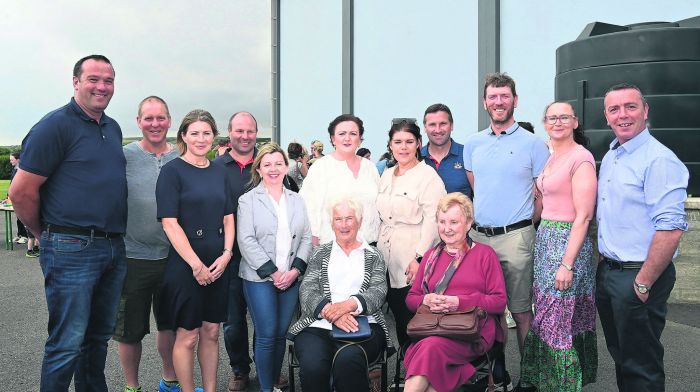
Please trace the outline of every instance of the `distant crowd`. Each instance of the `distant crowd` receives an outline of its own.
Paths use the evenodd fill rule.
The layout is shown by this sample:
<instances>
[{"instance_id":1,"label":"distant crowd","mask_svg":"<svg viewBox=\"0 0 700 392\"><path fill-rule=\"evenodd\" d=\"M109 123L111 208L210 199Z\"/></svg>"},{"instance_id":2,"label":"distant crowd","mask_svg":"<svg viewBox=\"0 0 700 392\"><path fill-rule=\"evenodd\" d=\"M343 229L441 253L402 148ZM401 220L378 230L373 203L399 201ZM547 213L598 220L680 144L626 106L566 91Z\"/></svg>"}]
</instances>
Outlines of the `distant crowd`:
<instances>
[{"instance_id":1,"label":"distant crowd","mask_svg":"<svg viewBox=\"0 0 700 392\"><path fill-rule=\"evenodd\" d=\"M144 391L138 372L153 309L162 373L158 391L216 391L220 325L231 370L227 390L243 391L249 388L252 363L246 316L249 312L255 333L252 351L259 388L266 392L283 390L292 382L281 370L288 343L297 364L302 391L367 391L379 388L383 374L370 365L385 356L397 355L405 370L395 382L405 391L455 391L465 385L484 391L577 391L595 381L598 363L596 321L599 315L620 391L664 391L663 334L668 297L675 283L674 259L682 233L688 229L684 208L689 172L673 152L652 137L646 122L650 108L638 86L623 82L610 87L604 98L604 115L615 136L597 171L577 113L568 101L546 104L541 121L549 140L534 135L532 125L514 120L519 98L514 80L505 73L488 74L483 83L483 106L490 118L489 126L460 144L453 140L454 118L447 104L428 105L419 124L410 119L394 118L387 132L387 151L375 165L363 144L364 124L355 114L342 114L331 120L327 130L332 152L316 139L307 147L293 141L285 150L273 142L256 146L258 126L254 115L243 110L232 114L227 125L228 139L214 145L216 159L207 158L220 131L210 112L192 109L178 125L175 146L166 140L172 122L166 100L154 95L140 101L135 120L143 139L122 146L121 125L104 113L116 88L113 64L101 54L80 58L73 70L74 98L33 125L22 144L22 154L12 155L13 176L9 192L29 255L40 258L49 318L40 384L41 391L67 391L72 380L76 391L107 391L104 371L109 339L116 340L126 392ZM419 313L453 315L476 309L483 314L476 337L466 342L441 332L418 338L408 325ZM513 317L522 369L515 387L505 363L506 309ZM495 363L490 377L477 376L478 360L488 352ZM592 219L596 219L598 258L588 231ZM195 386L194 359L200 364L202 387ZM396 322L391 330L385 320L385 303Z\"/></svg>"}]
</instances>

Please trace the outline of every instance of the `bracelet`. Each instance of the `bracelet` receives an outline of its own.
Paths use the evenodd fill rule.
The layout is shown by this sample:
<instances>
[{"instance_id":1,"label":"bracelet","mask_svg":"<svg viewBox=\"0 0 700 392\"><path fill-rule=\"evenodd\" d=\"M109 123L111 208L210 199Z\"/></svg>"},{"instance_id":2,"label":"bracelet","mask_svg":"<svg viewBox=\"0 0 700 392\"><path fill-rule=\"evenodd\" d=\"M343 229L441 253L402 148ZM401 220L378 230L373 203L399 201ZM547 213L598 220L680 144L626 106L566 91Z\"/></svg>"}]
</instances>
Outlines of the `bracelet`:
<instances>
[{"instance_id":1,"label":"bracelet","mask_svg":"<svg viewBox=\"0 0 700 392\"><path fill-rule=\"evenodd\" d=\"M226 253L227 252L231 254L232 256L232 250L230 249L224 248L222 252L222 253Z\"/></svg>"},{"instance_id":2,"label":"bracelet","mask_svg":"<svg viewBox=\"0 0 700 392\"><path fill-rule=\"evenodd\" d=\"M561 264L561 265L565 267L565 269L566 269L571 272L573 269L574 268L570 265L562 261Z\"/></svg>"}]
</instances>

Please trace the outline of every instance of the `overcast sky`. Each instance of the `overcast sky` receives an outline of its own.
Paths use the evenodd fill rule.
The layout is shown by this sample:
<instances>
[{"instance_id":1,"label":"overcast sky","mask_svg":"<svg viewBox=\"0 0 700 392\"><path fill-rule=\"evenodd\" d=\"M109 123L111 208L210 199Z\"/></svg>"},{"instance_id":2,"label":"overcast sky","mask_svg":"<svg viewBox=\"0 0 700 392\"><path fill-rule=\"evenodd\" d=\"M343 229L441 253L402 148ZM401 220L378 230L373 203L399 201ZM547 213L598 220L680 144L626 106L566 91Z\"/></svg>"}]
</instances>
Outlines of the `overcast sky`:
<instances>
[{"instance_id":1,"label":"overcast sky","mask_svg":"<svg viewBox=\"0 0 700 392\"><path fill-rule=\"evenodd\" d=\"M0 72L2 90L0 97L0 145L18 145L30 128L48 112L66 104L72 95L72 67L79 58L94 53L106 55L112 62L116 71L115 92L106 113L118 121L125 137L141 135L135 123L138 102L148 95L157 95L168 101L173 122L169 135L173 137L185 113L196 108L206 109L214 115L221 132L225 135L228 118L234 111L250 110L258 119L261 136L269 136L270 119L270 2L265 0L221 0L199 1L188 0L118 1L56 0L50 1L25 0L3 2L0 8L1 53Z\"/></svg>"}]
</instances>

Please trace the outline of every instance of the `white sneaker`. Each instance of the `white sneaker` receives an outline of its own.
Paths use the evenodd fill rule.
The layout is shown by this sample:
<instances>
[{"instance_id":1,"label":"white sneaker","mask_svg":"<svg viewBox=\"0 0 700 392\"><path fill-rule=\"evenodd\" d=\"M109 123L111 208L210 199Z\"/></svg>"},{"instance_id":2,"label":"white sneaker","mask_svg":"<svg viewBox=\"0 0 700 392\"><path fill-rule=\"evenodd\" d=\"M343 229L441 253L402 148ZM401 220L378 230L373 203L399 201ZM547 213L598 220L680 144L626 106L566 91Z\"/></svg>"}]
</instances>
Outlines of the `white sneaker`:
<instances>
[{"instance_id":1,"label":"white sneaker","mask_svg":"<svg viewBox=\"0 0 700 392\"><path fill-rule=\"evenodd\" d=\"M19 238L16 242L16 243L20 244L24 244L27 243L27 238L25 237L19 237Z\"/></svg>"}]
</instances>

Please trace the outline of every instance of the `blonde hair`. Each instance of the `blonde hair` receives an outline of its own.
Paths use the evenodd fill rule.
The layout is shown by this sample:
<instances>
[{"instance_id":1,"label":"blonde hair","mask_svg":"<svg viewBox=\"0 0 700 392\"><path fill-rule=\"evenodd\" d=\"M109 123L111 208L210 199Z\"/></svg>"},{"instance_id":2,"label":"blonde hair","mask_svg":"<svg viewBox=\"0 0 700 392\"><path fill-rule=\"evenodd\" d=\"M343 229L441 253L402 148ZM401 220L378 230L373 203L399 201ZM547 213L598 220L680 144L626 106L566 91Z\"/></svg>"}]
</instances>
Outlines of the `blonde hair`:
<instances>
[{"instance_id":1,"label":"blonde hair","mask_svg":"<svg viewBox=\"0 0 700 392\"><path fill-rule=\"evenodd\" d=\"M280 146L273 142L269 142L262 145L258 150L251 169L251 178L249 184L251 188L255 187L263 180L257 170L260 168L261 162L264 156L275 153L280 153L284 160L286 166L289 165L287 156Z\"/></svg>"},{"instance_id":2,"label":"blonde hair","mask_svg":"<svg viewBox=\"0 0 700 392\"><path fill-rule=\"evenodd\" d=\"M473 209L473 205L471 201L467 196L460 192L452 192L441 198L438 203L436 213L436 219L439 212L446 213L452 206L458 206L462 212L465 217L467 222L473 221L474 217Z\"/></svg>"}]
</instances>

